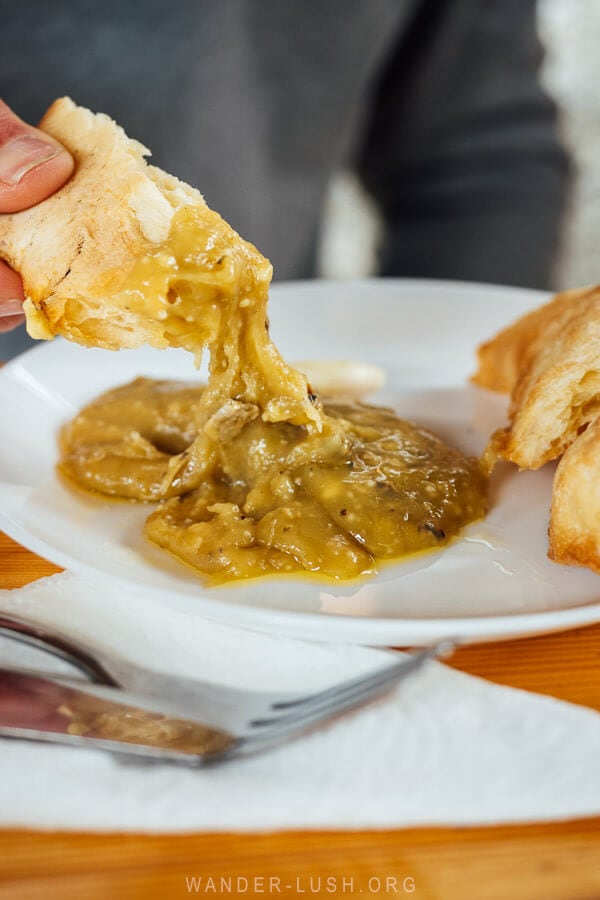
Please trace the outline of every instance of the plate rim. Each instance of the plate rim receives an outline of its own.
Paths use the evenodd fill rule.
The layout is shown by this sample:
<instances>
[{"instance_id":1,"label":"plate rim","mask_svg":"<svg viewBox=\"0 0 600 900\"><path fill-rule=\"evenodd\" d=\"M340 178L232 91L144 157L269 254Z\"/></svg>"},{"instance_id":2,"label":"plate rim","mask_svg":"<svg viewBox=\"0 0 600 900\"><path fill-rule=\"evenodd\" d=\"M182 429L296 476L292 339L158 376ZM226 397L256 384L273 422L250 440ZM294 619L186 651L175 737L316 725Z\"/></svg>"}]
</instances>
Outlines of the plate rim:
<instances>
[{"instance_id":1,"label":"plate rim","mask_svg":"<svg viewBox=\"0 0 600 900\"><path fill-rule=\"evenodd\" d=\"M31 534L0 509L0 527L9 537L58 566L138 594L147 594L165 604L180 607L183 603L188 614L250 629L320 641L385 646L405 646L431 642L446 637L454 637L460 642L493 641L551 632L600 622L600 593L597 601L567 608L502 615L450 617L386 617L340 614L326 610L305 612L254 605L252 601L244 604L225 602L213 597L193 595L178 586L167 592L163 586L143 585L113 572L108 572L52 546L41 538ZM495 291L505 295L509 293L535 304L550 296L548 292L515 286L438 279L395 279L368 278L348 280L342 284L359 288L385 285L384 290L396 287L443 291L449 288L474 294ZM274 295L290 290L319 290L332 284L339 288L340 280L316 279L308 281L283 281L274 283L271 290ZM8 362L0 372L0 380L9 377L12 369L21 364L23 357L43 352L46 345L32 347Z\"/></svg>"},{"instance_id":2,"label":"plate rim","mask_svg":"<svg viewBox=\"0 0 600 900\"><path fill-rule=\"evenodd\" d=\"M193 599L193 606L185 609L188 614L253 630L265 631L263 617L272 620L268 632L307 639L307 633L312 634L309 639L331 642L331 636L321 634L323 622L335 622L336 629L342 630L342 635L336 642L378 646L417 646L420 639L426 644L446 638L454 639L461 643L481 641L493 641L565 630L600 621L600 602L557 610L494 616L443 618L378 617L340 614L328 612L302 612L261 607L250 604L238 605L223 603L216 599L189 595L182 590L172 590L172 597L181 602ZM28 541L27 548L67 570L96 578L99 572L105 582L138 594L148 594L165 604L165 590L148 585L135 587L130 580L114 573L106 573L76 558L72 558L35 537L29 537L19 525L0 513L0 523L4 532L14 540L26 546L21 539L24 533ZM353 632L357 629L364 633L358 642ZM390 633L398 635L390 638Z\"/></svg>"}]
</instances>

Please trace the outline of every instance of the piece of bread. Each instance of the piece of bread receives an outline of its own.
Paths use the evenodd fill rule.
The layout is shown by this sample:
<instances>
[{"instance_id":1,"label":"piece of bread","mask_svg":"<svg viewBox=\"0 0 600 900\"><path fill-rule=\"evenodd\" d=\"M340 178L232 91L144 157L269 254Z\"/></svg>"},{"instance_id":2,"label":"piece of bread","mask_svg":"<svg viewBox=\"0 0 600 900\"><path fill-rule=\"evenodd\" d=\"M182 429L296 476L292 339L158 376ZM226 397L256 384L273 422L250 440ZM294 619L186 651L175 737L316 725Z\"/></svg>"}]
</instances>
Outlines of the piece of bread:
<instances>
[{"instance_id":1,"label":"piece of bread","mask_svg":"<svg viewBox=\"0 0 600 900\"><path fill-rule=\"evenodd\" d=\"M549 557L559 563L589 567L600 574L600 417L595 419L565 452L558 465L554 480L549 533L550 548Z\"/></svg>"},{"instance_id":2,"label":"piece of bread","mask_svg":"<svg viewBox=\"0 0 600 900\"><path fill-rule=\"evenodd\" d=\"M22 275L26 293L25 310L29 334L37 338L50 338L59 333L81 344L117 349L148 343L158 347L185 346L184 325L169 329L178 312L165 305L166 313L141 303L132 305L118 294L137 261L157 250L168 237L175 215L185 207L193 207L211 237L212 244L204 266L209 285L218 280L217 264L229 263L222 277L231 281L249 276L263 283L265 296L271 276L271 264L204 203L201 193L146 162L149 151L126 135L122 129L106 115L93 113L62 97L49 108L39 127L67 147L76 161L74 176L55 194L30 210L0 217L0 256Z\"/></svg>"},{"instance_id":3,"label":"piece of bread","mask_svg":"<svg viewBox=\"0 0 600 900\"><path fill-rule=\"evenodd\" d=\"M600 286L569 291L559 294L548 303L523 317L481 347L478 352L478 370L472 379L475 383L490 389L511 392L509 415L510 426L494 436L494 448L498 455L526 469L537 469L548 461L559 457L575 440L580 432L600 411Z\"/></svg>"},{"instance_id":4,"label":"piece of bread","mask_svg":"<svg viewBox=\"0 0 600 900\"><path fill-rule=\"evenodd\" d=\"M482 387L511 393L510 426L496 433L489 444L493 453L524 468L533 469L561 456L554 479L549 530L549 557L558 563L583 566L600 573L600 286L562 292L546 304L526 315L478 349L479 368L473 380Z\"/></svg>"}]
</instances>

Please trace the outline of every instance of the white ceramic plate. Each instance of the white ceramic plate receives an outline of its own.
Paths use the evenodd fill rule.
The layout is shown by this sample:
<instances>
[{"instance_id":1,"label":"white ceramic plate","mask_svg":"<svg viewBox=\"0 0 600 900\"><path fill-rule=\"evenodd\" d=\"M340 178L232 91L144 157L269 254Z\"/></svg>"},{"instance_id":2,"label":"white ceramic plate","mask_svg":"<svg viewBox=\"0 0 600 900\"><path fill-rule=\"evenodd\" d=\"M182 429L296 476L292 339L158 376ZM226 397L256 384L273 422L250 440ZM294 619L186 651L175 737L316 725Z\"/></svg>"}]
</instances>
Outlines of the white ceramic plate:
<instances>
[{"instance_id":1,"label":"white ceramic plate","mask_svg":"<svg viewBox=\"0 0 600 900\"><path fill-rule=\"evenodd\" d=\"M121 587L134 588L192 616L204 616L253 628L313 639L384 645L417 644L452 634L473 640L537 633L600 621L600 578L590 572L553 564L546 558L548 513L553 472L551 465L537 472L521 473L509 466L499 467L492 482L492 509L486 520L469 527L458 542L439 553L387 567L375 578L358 585L334 587L300 579L259 580L215 589L205 589L191 571L145 541L141 528L149 507L108 502L67 490L54 476L57 430L83 404L102 391L139 375L197 379L190 356L182 351L135 350L117 353L83 349L60 340L39 346L16 359L0 371L0 527L19 542L56 563ZM402 415L427 425L467 452L480 453L492 430L504 422L506 399L469 385L476 345L505 324L546 298L532 291L459 283L387 280L358 282L304 282L274 286L270 307L271 332L287 359L331 358L360 360L385 367L388 383L372 400L392 406Z\"/></svg>"}]
</instances>

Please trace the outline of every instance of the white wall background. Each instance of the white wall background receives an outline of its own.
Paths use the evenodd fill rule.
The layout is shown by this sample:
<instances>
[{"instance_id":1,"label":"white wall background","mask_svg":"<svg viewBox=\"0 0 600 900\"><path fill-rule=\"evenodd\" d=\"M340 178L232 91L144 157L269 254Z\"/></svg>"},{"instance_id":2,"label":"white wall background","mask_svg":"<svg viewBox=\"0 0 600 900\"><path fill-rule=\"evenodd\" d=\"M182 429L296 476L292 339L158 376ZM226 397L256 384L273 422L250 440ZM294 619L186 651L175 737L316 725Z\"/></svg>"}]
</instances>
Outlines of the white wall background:
<instances>
[{"instance_id":1,"label":"white wall background","mask_svg":"<svg viewBox=\"0 0 600 900\"><path fill-rule=\"evenodd\" d=\"M564 249L557 271L558 287L577 286L600 281L600 0L538 0L539 31L548 51L543 73L544 84L561 106L563 137L573 156L577 173L565 235ZM321 271L325 276L340 278L360 277L372 273L378 230L377 216L353 176L342 174L332 184L325 212L321 254Z\"/></svg>"},{"instance_id":2,"label":"white wall background","mask_svg":"<svg viewBox=\"0 0 600 900\"><path fill-rule=\"evenodd\" d=\"M547 49L544 79L546 86L561 106L564 138L571 151L577 170L561 266L559 272L560 286L571 287L600 282L600 0L539 0L539 29Z\"/></svg>"}]
</instances>

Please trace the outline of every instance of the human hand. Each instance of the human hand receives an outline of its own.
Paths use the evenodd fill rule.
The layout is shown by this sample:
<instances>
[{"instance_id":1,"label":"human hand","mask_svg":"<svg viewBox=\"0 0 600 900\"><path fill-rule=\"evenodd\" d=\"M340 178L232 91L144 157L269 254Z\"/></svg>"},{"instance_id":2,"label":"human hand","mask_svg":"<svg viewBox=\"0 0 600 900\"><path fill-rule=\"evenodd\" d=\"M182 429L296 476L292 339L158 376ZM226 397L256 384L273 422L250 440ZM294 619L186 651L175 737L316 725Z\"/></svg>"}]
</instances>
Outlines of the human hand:
<instances>
[{"instance_id":1,"label":"human hand","mask_svg":"<svg viewBox=\"0 0 600 900\"><path fill-rule=\"evenodd\" d=\"M61 187L73 171L74 161L66 149L49 136L19 119L4 102L0 99L0 214L18 212L35 205L45 199ZM23 322L22 303L24 299L24 291L21 279L8 265L0 260L0 333L11 330Z\"/></svg>"}]
</instances>

